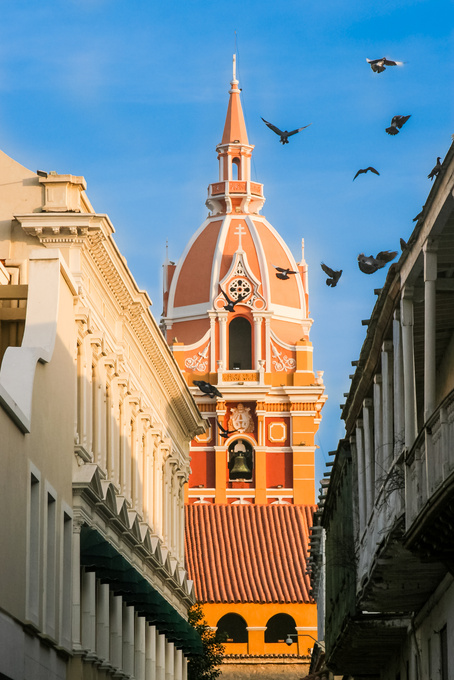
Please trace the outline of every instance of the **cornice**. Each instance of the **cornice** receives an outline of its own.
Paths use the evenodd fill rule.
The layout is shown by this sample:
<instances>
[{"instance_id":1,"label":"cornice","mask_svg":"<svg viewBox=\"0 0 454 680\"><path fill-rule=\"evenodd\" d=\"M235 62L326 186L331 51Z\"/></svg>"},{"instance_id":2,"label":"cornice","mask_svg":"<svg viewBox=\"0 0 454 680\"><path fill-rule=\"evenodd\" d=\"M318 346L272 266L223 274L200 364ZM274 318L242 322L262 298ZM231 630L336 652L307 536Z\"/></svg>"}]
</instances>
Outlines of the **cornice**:
<instances>
[{"instance_id":1,"label":"cornice","mask_svg":"<svg viewBox=\"0 0 454 680\"><path fill-rule=\"evenodd\" d=\"M117 246L112 238L114 228L107 215L101 214L67 212L63 213L41 213L15 215L15 217L27 234L37 237L43 246L53 248L79 247L89 251L95 265L128 322L136 334L156 374L157 380L162 386L174 408L178 420L182 421L181 426L189 438L204 431L204 423L188 390L179 368L149 308L151 301L146 291L140 290Z\"/></svg>"}]
</instances>

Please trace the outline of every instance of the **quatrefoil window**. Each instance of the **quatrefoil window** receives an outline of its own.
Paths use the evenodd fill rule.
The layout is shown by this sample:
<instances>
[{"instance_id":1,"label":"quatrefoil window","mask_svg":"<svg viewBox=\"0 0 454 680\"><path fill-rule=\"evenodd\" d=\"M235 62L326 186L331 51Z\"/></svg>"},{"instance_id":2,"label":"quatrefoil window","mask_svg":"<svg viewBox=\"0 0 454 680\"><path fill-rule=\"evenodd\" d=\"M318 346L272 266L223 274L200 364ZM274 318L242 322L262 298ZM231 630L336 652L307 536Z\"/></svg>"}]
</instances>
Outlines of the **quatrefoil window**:
<instances>
[{"instance_id":1,"label":"quatrefoil window","mask_svg":"<svg viewBox=\"0 0 454 680\"><path fill-rule=\"evenodd\" d=\"M247 297L251 294L252 290L251 284L246 279L242 278L236 278L231 281L228 287L229 296L232 300L236 300L240 295Z\"/></svg>"}]
</instances>

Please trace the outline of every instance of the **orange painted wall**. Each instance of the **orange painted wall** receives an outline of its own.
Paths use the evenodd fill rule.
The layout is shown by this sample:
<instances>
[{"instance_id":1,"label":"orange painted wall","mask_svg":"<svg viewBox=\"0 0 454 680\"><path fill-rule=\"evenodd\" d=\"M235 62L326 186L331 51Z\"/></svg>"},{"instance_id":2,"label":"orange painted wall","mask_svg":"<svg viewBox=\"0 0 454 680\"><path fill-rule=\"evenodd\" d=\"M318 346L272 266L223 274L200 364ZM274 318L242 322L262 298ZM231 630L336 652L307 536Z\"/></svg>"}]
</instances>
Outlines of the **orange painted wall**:
<instances>
[{"instance_id":1,"label":"orange painted wall","mask_svg":"<svg viewBox=\"0 0 454 680\"><path fill-rule=\"evenodd\" d=\"M202 606L208 625L215 627L222 616L229 613L234 613L242 616L248 627L266 627L268 620L276 614L283 613L290 615L295 620L296 626L306 629L302 633L307 633L317 638L317 620L316 605L312 603L290 603L286 604L274 603L207 603ZM309 637L299 637L297 642L290 646L285 643L265 643L265 630L260 631L249 631L249 638L248 643L225 643L226 654L247 654L252 655L275 654L307 654L307 650L313 647L314 641ZM284 630L283 639L290 631Z\"/></svg>"}]
</instances>

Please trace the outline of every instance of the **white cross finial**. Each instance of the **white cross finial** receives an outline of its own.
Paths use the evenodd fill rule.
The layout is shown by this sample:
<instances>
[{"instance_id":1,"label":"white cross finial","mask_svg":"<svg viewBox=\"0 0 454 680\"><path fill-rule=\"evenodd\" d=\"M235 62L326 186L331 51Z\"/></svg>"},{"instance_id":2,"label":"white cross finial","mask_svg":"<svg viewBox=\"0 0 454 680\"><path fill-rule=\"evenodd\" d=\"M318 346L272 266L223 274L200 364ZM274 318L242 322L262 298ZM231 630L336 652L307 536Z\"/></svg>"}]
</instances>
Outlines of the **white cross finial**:
<instances>
[{"instance_id":1,"label":"white cross finial","mask_svg":"<svg viewBox=\"0 0 454 680\"><path fill-rule=\"evenodd\" d=\"M243 234L246 234L246 230L244 228L242 224L240 224L237 228L237 229L234 233L239 236L238 250L242 250L242 246L241 237Z\"/></svg>"}]
</instances>

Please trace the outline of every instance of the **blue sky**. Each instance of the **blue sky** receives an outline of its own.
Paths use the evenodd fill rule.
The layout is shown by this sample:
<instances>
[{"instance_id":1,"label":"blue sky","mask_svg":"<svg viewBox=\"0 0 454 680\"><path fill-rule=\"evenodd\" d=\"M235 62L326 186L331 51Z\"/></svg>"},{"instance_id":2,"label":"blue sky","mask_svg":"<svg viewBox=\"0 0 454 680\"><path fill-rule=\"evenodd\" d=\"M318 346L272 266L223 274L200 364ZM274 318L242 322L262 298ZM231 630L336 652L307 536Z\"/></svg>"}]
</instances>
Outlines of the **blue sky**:
<instances>
[{"instance_id":1,"label":"blue sky","mask_svg":"<svg viewBox=\"0 0 454 680\"><path fill-rule=\"evenodd\" d=\"M116 229L115 238L140 286L150 292L155 318L161 315L161 267L168 238L170 259L178 259L188 239L206 217L206 186L217 179L216 144L220 141L225 118L236 31L239 76L249 140L256 147L253 156L253 178L263 183L267 200L262 212L286 240L298 260L303 236L309 269L314 369L325 371L328 400L318 438L318 477L322 476L324 463L344 432L339 405L350 385L351 361L357 358L366 332L360 321L369 317L376 298L372 290L383 285L386 269L368 277L357 269L357 253L375 254L382 249L399 249L399 237L408 238L431 186L427 176L438 156L444 157L454 132L454 4L437 0L383 0L379 3L299 0L270 1L144 0L18 0L3 4L0 26L0 149L29 168L86 176L89 196L96 211L108 213ZM313 123L283 147L261 121L261 116L286 130ZM365 59L386 56L407 63L374 75ZM336 289L326 287L321 262L345 271ZM397 137L389 137L384 131L395 114L412 116ZM380 177L368 173L351 182L358 168L371 165L379 169Z\"/></svg>"}]
</instances>

